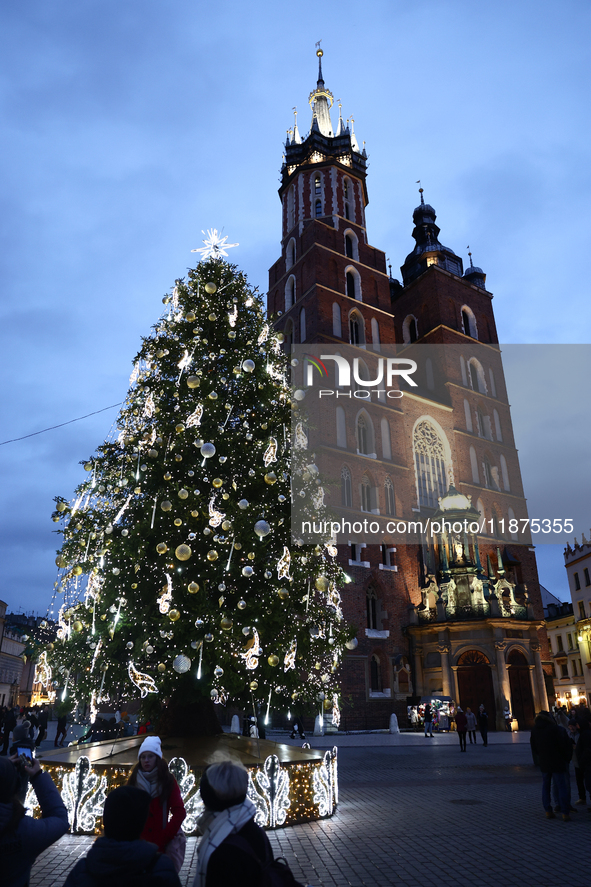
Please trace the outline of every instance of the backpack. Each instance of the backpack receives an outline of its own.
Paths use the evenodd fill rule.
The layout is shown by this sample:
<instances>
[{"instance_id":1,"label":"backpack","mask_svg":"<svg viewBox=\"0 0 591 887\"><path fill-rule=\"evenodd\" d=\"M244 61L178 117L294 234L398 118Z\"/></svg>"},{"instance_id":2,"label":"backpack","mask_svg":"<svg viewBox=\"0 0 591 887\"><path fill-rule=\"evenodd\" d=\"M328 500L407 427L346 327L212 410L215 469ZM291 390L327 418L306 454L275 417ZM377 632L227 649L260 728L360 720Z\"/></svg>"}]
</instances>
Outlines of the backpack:
<instances>
[{"instance_id":1,"label":"backpack","mask_svg":"<svg viewBox=\"0 0 591 887\"><path fill-rule=\"evenodd\" d=\"M282 857L274 858L270 846L267 841L265 859L261 860L254 851L249 842L238 834L232 834L225 839L224 844L231 844L246 853L257 861L262 867L261 887L305 887L302 883L296 880L286 860Z\"/></svg>"}]
</instances>

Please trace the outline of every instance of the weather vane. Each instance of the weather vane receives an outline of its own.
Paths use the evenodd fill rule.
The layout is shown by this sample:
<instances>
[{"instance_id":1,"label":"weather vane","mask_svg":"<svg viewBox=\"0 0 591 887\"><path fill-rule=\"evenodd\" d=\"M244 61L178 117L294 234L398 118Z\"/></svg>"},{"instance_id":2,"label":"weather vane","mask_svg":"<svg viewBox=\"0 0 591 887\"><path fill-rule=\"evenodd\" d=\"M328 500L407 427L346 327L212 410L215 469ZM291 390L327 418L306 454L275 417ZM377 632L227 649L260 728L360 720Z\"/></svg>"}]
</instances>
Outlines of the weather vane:
<instances>
[{"instance_id":1,"label":"weather vane","mask_svg":"<svg viewBox=\"0 0 591 887\"><path fill-rule=\"evenodd\" d=\"M202 233L206 235L206 239L203 239L204 247L191 250L191 252L196 252L202 254L200 261L211 258L214 259L219 259L228 255L226 250L238 246L239 243L227 244L228 236L221 237L216 229L208 229L206 233L202 229Z\"/></svg>"}]
</instances>

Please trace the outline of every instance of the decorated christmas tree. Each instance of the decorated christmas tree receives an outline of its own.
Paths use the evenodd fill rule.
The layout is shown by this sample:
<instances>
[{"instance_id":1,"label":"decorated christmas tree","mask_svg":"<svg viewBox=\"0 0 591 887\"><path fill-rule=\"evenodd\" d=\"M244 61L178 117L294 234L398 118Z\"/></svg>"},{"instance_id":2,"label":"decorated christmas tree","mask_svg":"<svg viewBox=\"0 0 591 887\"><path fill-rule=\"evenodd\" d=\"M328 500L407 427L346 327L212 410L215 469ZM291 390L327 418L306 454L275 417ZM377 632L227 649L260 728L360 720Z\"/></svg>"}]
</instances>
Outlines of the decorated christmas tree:
<instances>
[{"instance_id":1,"label":"decorated christmas tree","mask_svg":"<svg viewBox=\"0 0 591 887\"><path fill-rule=\"evenodd\" d=\"M182 723L196 725L186 714L190 703L239 703L244 709L257 705L282 711L331 709L338 721L337 667L351 630L343 623L338 589L344 578L329 540L324 546L292 545L290 527L290 476L296 470L315 509L322 509L322 491L302 424L298 426L294 448L290 447L292 402L288 382L288 360L281 347L282 336L267 324L261 299L236 267L216 256L216 246L164 299L165 311L136 357L127 398L117 420L117 431L83 464L87 474L71 501L58 496L53 520L62 521L63 544L57 556L58 637L48 655L61 698L90 705L91 716L105 706L141 696L146 707L157 705L186 711ZM173 717L168 726L178 730L179 720Z\"/></svg>"}]
</instances>

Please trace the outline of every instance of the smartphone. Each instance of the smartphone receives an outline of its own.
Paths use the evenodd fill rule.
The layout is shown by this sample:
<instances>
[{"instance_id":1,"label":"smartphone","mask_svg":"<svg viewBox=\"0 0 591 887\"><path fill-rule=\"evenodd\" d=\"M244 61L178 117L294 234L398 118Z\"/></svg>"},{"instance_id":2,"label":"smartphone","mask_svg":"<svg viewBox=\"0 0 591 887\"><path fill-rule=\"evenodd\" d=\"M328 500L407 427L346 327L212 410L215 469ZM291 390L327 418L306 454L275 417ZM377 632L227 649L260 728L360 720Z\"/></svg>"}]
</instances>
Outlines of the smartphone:
<instances>
[{"instance_id":1,"label":"smartphone","mask_svg":"<svg viewBox=\"0 0 591 887\"><path fill-rule=\"evenodd\" d=\"M19 756L23 755L29 759L32 762L34 755L33 751L29 748L21 747L17 747L17 753Z\"/></svg>"}]
</instances>

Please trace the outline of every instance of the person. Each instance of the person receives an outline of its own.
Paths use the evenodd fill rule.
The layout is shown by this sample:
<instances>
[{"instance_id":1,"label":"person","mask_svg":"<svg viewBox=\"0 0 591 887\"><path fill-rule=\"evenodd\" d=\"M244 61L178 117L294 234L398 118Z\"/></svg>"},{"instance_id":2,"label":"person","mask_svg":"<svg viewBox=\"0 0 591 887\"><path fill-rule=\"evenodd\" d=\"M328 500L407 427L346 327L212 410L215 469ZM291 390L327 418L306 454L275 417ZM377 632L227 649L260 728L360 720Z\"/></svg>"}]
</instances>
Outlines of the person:
<instances>
[{"instance_id":1,"label":"person","mask_svg":"<svg viewBox=\"0 0 591 887\"><path fill-rule=\"evenodd\" d=\"M467 717L459 705L456 710L455 721L460 743L460 750L466 752L466 746Z\"/></svg>"},{"instance_id":2,"label":"person","mask_svg":"<svg viewBox=\"0 0 591 887\"><path fill-rule=\"evenodd\" d=\"M138 762L131 772L128 785L140 788L150 796L149 814L141 834L142 838L157 845L158 850L169 855L175 864L176 872L180 871L184 857L184 851L186 840L179 831L186 816L186 812L178 784L170 772L162 754L161 741L158 736L148 736L138 750Z\"/></svg>"},{"instance_id":3,"label":"person","mask_svg":"<svg viewBox=\"0 0 591 887\"><path fill-rule=\"evenodd\" d=\"M30 736L30 723L26 718L16 725L12 732L13 738L13 742L10 751L10 756L18 755L18 748L28 748L31 752L30 758L33 758L33 751L35 747L35 742Z\"/></svg>"},{"instance_id":4,"label":"person","mask_svg":"<svg viewBox=\"0 0 591 887\"><path fill-rule=\"evenodd\" d=\"M9 708L5 714L3 728L3 744L2 755L7 755L10 741L10 735L11 733L17 725L17 719L13 708Z\"/></svg>"},{"instance_id":5,"label":"person","mask_svg":"<svg viewBox=\"0 0 591 887\"><path fill-rule=\"evenodd\" d=\"M470 744L477 744L476 735L476 730L477 722L476 715L472 711L470 707L467 707L465 713L467 721L467 728Z\"/></svg>"},{"instance_id":6,"label":"person","mask_svg":"<svg viewBox=\"0 0 591 887\"><path fill-rule=\"evenodd\" d=\"M432 708L430 703L426 703L424 711L424 735L426 739L429 735L433 739L433 715Z\"/></svg>"},{"instance_id":7,"label":"person","mask_svg":"<svg viewBox=\"0 0 591 887\"><path fill-rule=\"evenodd\" d=\"M480 733L482 738L483 744L486 747L488 743L487 739L488 731L488 716L486 712L483 703L479 707L478 720L478 724Z\"/></svg>"},{"instance_id":8,"label":"person","mask_svg":"<svg viewBox=\"0 0 591 887\"><path fill-rule=\"evenodd\" d=\"M192 887L226 887L231 884L247 887L260 887L264 868L273 858L271 846L265 832L255 822L256 807L247 797L248 783L248 772L241 763L227 760L208 766L202 774L199 790L206 809L198 821L198 827L203 836L198 847L197 871Z\"/></svg>"},{"instance_id":9,"label":"person","mask_svg":"<svg viewBox=\"0 0 591 887\"><path fill-rule=\"evenodd\" d=\"M556 708L555 719L556 723L564 728L568 728L568 724L569 720L567 711L566 706L558 707Z\"/></svg>"},{"instance_id":10,"label":"person","mask_svg":"<svg viewBox=\"0 0 591 887\"><path fill-rule=\"evenodd\" d=\"M67 713L62 713L58 716L56 734L54 742L54 747L58 747L58 742L60 747L64 747L64 743L67 735L67 720L68 716ZM60 744L59 739L60 735L62 738Z\"/></svg>"},{"instance_id":11,"label":"person","mask_svg":"<svg viewBox=\"0 0 591 887\"><path fill-rule=\"evenodd\" d=\"M506 729L508 732L512 732L512 717L509 705L506 704L503 714Z\"/></svg>"},{"instance_id":12,"label":"person","mask_svg":"<svg viewBox=\"0 0 591 887\"><path fill-rule=\"evenodd\" d=\"M179 887L180 881L171 860L160 853L154 844L140 839L149 811L150 799L146 792L136 787L126 785L115 789L106 796L103 813L103 835L93 843L87 855L78 861L67 877L63 887L97 887L104 884L114 887L141 887Z\"/></svg>"},{"instance_id":13,"label":"person","mask_svg":"<svg viewBox=\"0 0 591 887\"><path fill-rule=\"evenodd\" d=\"M552 808L551 797L551 785L554 780L558 794L559 805L564 821L570 821L570 784L568 778L568 769L572 754L572 743L565 729L556 724L549 711L542 711L536 716L530 738L530 743L533 755L538 762L542 775L542 802L546 813L546 817L550 819L555 818L555 813Z\"/></svg>"},{"instance_id":14,"label":"person","mask_svg":"<svg viewBox=\"0 0 591 887\"><path fill-rule=\"evenodd\" d=\"M39 733L36 742L36 747L39 748L40 744L45 739L47 735L48 717L48 712L46 708L42 707L39 713L38 719L39 721Z\"/></svg>"},{"instance_id":15,"label":"person","mask_svg":"<svg viewBox=\"0 0 591 887\"><path fill-rule=\"evenodd\" d=\"M412 706L410 712L410 723L411 729L415 730L419 728L420 723L416 707Z\"/></svg>"},{"instance_id":16,"label":"person","mask_svg":"<svg viewBox=\"0 0 591 887\"><path fill-rule=\"evenodd\" d=\"M17 756L0 758L0 849L1 871L0 877L3 887L26 887L29 882L31 868L35 860L40 854L64 835L68 829L68 815L58 790L49 774L43 772L38 759L26 765ZM25 815L24 800L29 779L41 809L42 819L35 819Z\"/></svg>"},{"instance_id":17,"label":"person","mask_svg":"<svg viewBox=\"0 0 591 887\"><path fill-rule=\"evenodd\" d=\"M585 789L591 797L591 720L587 711L578 717L578 727L579 733L576 746L576 762L579 772L577 776L577 785L579 793L579 799L585 804ZM577 768L575 772L577 775Z\"/></svg>"},{"instance_id":18,"label":"person","mask_svg":"<svg viewBox=\"0 0 591 887\"><path fill-rule=\"evenodd\" d=\"M296 730L298 732L300 739L306 739L302 721L299 715L294 718L291 735L290 739L295 739Z\"/></svg>"}]
</instances>

